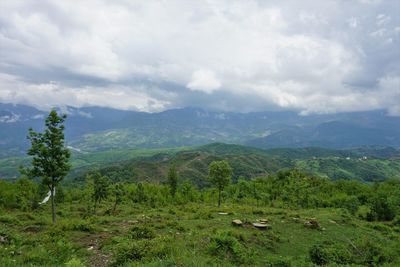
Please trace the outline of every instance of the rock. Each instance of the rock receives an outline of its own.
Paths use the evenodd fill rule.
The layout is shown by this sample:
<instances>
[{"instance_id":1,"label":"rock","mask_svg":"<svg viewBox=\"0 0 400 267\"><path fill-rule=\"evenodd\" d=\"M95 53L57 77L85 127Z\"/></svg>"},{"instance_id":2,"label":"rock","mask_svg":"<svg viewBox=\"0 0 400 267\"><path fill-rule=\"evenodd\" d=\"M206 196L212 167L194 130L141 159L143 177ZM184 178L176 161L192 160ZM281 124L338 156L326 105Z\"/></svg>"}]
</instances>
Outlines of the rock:
<instances>
[{"instance_id":1,"label":"rock","mask_svg":"<svg viewBox=\"0 0 400 267\"><path fill-rule=\"evenodd\" d=\"M294 217L293 216L292 220L297 223L300 222L300 218Z\"/></svg>"},{"instance_id":2,"label":"rock","mask_svg":"<svg viewBox=\"0 0 400 267\"><path fill-rule=\"evenodd\" d=\"M224 212L220 212L217 214L222 215L228 215L228 213Z\"/></svg>"},{"instance_id":3,"label":"rock","mask_svg":"<svg viewBox=\"0 0 400 267\"><path fill-rule=\"evenodd\" d=\"M261 223L252 223L253 226L259 229L264 230L271 228L270 225Z\"/></svg>"},{"instance_id":4,"label":"rock","mask_svg":"<svg viewBox=\"0 0 400 267\"><path fill-rule=\"evenodd\" d=\"M8 243L7 237L5 236L0 236L0 244L3 244Z\"/></svg>"},{"instance_id":5,"label":"rock","mask_svg":"<svg viewBox=\"0 0 400 267\"><path fill-rule=\"evenodd\" d=\"M319 229L321 228L318 222L315 218L312 218L308 220L304 223L304 226L312 229Z\"/></svg>"},{"instance_id":6,"label":"rock","mask_svg":"<svg viewBox=\"0 0 400 267\"><path fill-rule=\"evenodd\" d=\"M237 219L236 219L232 221L232 225L237 226L242 226L243 224L243 222L241 220Z\"/></svg>"},{"instance_id":7,"label":"rock","mask_svg":"<svg viewBox=\"0 0 400 267\"><path fill-rule=\"evenodd\" d=\"M23 229L24 233L25 232L37 233L41 231L41 227L36 225L30 225L32 226L28 226Z\"/></svg>"},{"instance_id":8,"label":"rock","mask_svg":"<svg viewBox=\"0 0 400 267\"><path fill-rule=\"evenodd\" d=\"M91 246L86 249L89 251L95 249L93 248L95 247Z\"/></svg>"}]
</instances>

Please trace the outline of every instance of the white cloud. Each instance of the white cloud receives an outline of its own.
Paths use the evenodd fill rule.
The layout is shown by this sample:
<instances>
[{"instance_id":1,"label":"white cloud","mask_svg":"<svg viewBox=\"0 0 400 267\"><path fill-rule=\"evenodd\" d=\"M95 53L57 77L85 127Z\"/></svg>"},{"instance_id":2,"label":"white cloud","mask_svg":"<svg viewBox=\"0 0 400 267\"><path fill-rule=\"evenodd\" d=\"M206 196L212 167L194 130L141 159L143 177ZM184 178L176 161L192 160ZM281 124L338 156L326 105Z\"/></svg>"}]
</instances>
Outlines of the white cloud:
<instances>
[{"instance_id":1,"label":"white cloud","mask_svg":"<svg viewBox=\"0 0 400 267\"><path fill-rule=\"evenodd\" d=\"M349 27L353 28L357 28L357 27L359 23L357 18L353 17L346 20L347 24L348 22Z\"/></svg>"},{"instance_id":2,"label":"white cloud","mask_svg":"<svg viewBox=\"0 0 400 267\"><path fill-rule=\"evenodd\" d=\"M275 2L255 1L200 1L190 2L182 0L162 1L98 1L90 0L78 3L71 1L3 1L0 13L0 101L31 104L36 106L63 105L99 105L127 109L154 111L172 107L198 104L202 98L201 105L242 110L263 109L278 107L297 110L306 113L378 109L396 110L396 101L382 101L390 92L379 84L382 79L399 76L399 36L395 23L395 3L374 0L346 1L322 1L304 0L300 6L296 0ZM400 102L399 95L391 94L392 98Z\"/></svg>"},{"instance_id":3,"label":"white cloud","mask_svg":"<svg viewBox=\"0 0 400 267\"><path fill-rule=\"evenodd\" d=\"M169 104L168 102L156 99L148 95L143 88L138 87L134 88L119 86L95 87L88 86L72 88L64 86L55 82L43 84L28 84L13 76L0 74L0 88L8 88L0 90L0 102L11 102L21 104L28 104L43 110L47 110L55 106L62 106L69 105L78 107L87 106L104 106L128 110L149 111L157 111L164 110ZM91 117L91 115L87 113L80 113L81 116Z\"/></svg>"},{"instance_id":4,"label":"white cloud","mask_svg":"<svg viewBox=\"0 0 400 267\"><path fill-rule=\"evenodd\" d=\"M211 93L221 87L221 83L216 77L214 72L206 70L197 70L193 72L190 82L187 85L188 88L195 91L202 91L206 93Z\"/></svg>"},{"instance_id":5,"label":"white cloud","mask_svg":"<svg viewBox=\"0 0 400 267\"><path fill-rule=\"evenodd\" d=\"M384 14L379 14L378 16L377 14L376 21L376 25L380 27L389 23L391 19L391 17Z\"/></svg>"}]
</instances>

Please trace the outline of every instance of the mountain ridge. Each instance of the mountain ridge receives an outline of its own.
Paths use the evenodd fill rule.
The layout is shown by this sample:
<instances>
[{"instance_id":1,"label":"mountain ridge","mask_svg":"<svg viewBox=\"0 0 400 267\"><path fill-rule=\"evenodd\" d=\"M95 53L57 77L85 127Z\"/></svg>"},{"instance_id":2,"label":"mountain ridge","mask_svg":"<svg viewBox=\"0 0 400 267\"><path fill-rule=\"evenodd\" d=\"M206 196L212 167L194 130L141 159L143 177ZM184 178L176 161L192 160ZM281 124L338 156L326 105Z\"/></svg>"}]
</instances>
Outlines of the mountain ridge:
<instances>
[{"instance_id":1,"label":"mountain ridge","mask_svg":"<svg viewBox=\"0 0 400 267\"><path fill-rule=\"evenodd\" d=\"M290 147L294 148L315 146L329 148L351 148L375 145L384 146L400 147L400 117L391 117L381 110L364 112L329 114L301 116L291 111L272 111L243 113L212 111L191 107L180 109L172 109L157 113L151 113L119 110L99 107L87 107L81 108L66 107L58 109L68 114L65 133L67 145L83 151L92 152L128 148L162 148L199 145L217 142L248 145L260 148L267 148ZM0 157L7 157L24 155L29 144L26 135L30 127L37 131L42 131L47 112L23 105L0 104Z\"/></svg>"}]
</instances>

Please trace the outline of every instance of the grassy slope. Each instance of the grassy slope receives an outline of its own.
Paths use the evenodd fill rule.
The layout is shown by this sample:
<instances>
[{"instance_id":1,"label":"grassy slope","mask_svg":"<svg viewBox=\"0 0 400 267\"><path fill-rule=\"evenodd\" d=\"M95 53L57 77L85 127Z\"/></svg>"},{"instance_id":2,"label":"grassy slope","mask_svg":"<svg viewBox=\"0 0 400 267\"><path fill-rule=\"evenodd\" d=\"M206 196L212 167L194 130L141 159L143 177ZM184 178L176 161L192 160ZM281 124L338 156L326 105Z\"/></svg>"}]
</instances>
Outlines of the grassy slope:
<instances>
[{"instance_id":1,"label":"grassy slope","mask_svg":"<svg viewBox=\"0 0 400 267\"><path fill-rule=\"evenodd\" d=\"M103 203L97 216L84 219L85 204L77 203L59 205L59 221L57 226L52 226L48 205L33 214L22 212L11 212L0 211L1 231L8 234L13 241L7 245L0 245L0 266L59 266L73 258L78 258L87 266L105 266L114 261L119 249L125 245L135 243L149 243L153 246L150 250L160 250L159 254L146 256L135 263L142 266L265 266L269 263L280 261L290 261L293 266L310 266L308 251L312 245L325 241L349 245L359 238L367 237L371 240L400 253L398 243L400 236L399 229L382 223L374 223L359 220L338 209L288 210L272 208L257 208L253 206L233 204L226 204L219 209L208 204L193 204L152 208L135 204L128 204L120 207L116 215L108 215L104 212L112 203ZM212 237L226 233L240 241L237 254L229 252L215 253L210 249ZM263 231L250 227L233 227L230 222L235 219L252 222L262 218L269 218L272 230ZM144 227L154 232L155 236L145 240L129 239L129 232L135 226ZM325 230L315 230L304 227L304 220L315 217ZM218 215L220 211L228 212L228 215ZM146 255L150 251L142 251Z\"/></svg>"}]
</instances>

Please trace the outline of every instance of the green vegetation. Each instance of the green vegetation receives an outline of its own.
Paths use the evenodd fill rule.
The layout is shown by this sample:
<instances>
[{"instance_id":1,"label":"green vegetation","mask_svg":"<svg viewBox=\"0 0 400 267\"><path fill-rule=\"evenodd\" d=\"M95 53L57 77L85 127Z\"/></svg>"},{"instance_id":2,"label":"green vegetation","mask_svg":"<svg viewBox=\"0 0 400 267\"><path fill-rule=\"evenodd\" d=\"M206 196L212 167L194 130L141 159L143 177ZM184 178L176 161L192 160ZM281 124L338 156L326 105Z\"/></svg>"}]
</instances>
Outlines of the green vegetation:
<instances>
[{"instance_id":1,"label":"green vegetation","mask_svg":"<svg viewBox=\"0 0 400 267\"><path fill-rule=\"evenodd\" d=\"M47 119L45 133L28 132L32 145L28 152L33 167L23 169L30 179L24 176L14 182L0 179L0 266L273 266L400 266L400 166L395 151L386 149L373 152L368 149L358 149L353 152L323 150L312 148L295 151L283 149L266 151L234 145L215 144L189 149L173 149L155 153L145 151L146 157L135 155L132 159L115 163L113 159L98 158L93 161L103 166L90 165L74 171L65 182L60 183L69 171L69 150L64 147L63 123L65 118L52 111ZM39 204L50 188L52 216L48 214L49 204ZM373 155L392 155L384 159ZM55 214L60 218L55 225ZM55 202L59 209L55 213ZM58 191L54 197L55 185Z\"/></svg>"},{"instance_id":2,"label":"green vegetation","mask_svg":"<svg viewBox=\"0 0 400 267\"><path fill-rule=\"evenodd\" d=\"M36 205L41 196L40 186L30 180L22 179L15 183L0 180L0 266L319 266L398 266L400 262L400 218L400 181L392 180L368 184L353 180L343 180L333 181L308 175L297 170L288 170L250 180L241 178L236 182L226 186L221 195L224 202L217 208L218 190L210 187L199 189L188 181L179 182L174 198L170 193L170 186L146 182L136 183L123 183L107 186L107 195L98 205L96 214L92 213L93 203L87 195L90 184L63 188L63 196L58 204L58 223L53 226L48 210L50 204ZM262 230L252 227L251 222L268 221L268 230ZM232 225L233 219L239 219L244 223L240 226Z\"/></svg>"},{"instance_id":3,"label":"green vegetation","mask_svg":"<svg viewBox=\"0 0 400 267\"><path fill-rule=\"evenodd\" d=\"M233 180L237 181L240 176L251 178L280 170L286 168L296 168L313 175L335 179L356 179L370 182L375 180L400 179L400 159L395 152L389 149L376 148L347 150L333 150L317 148L299 149L283 149L263 150L237 145L216 143L198 147L189 147L165 149L153 149L113 150L105 152L91 153L73 153L71 158L72 170L65 179L66 183L83 183L87 172L99 169L110 177L112 181L148 181L159 182L161 177L165 177L171 165L175 165L182 181L189 179L200 186L204 187L209 164L215 160L227 160L233 169ZM28 166L30 160L26 158L10 158L8 159L0 159L0 176L7 178L15 177L20 164Z\"/></svg>"}]
</instances>

